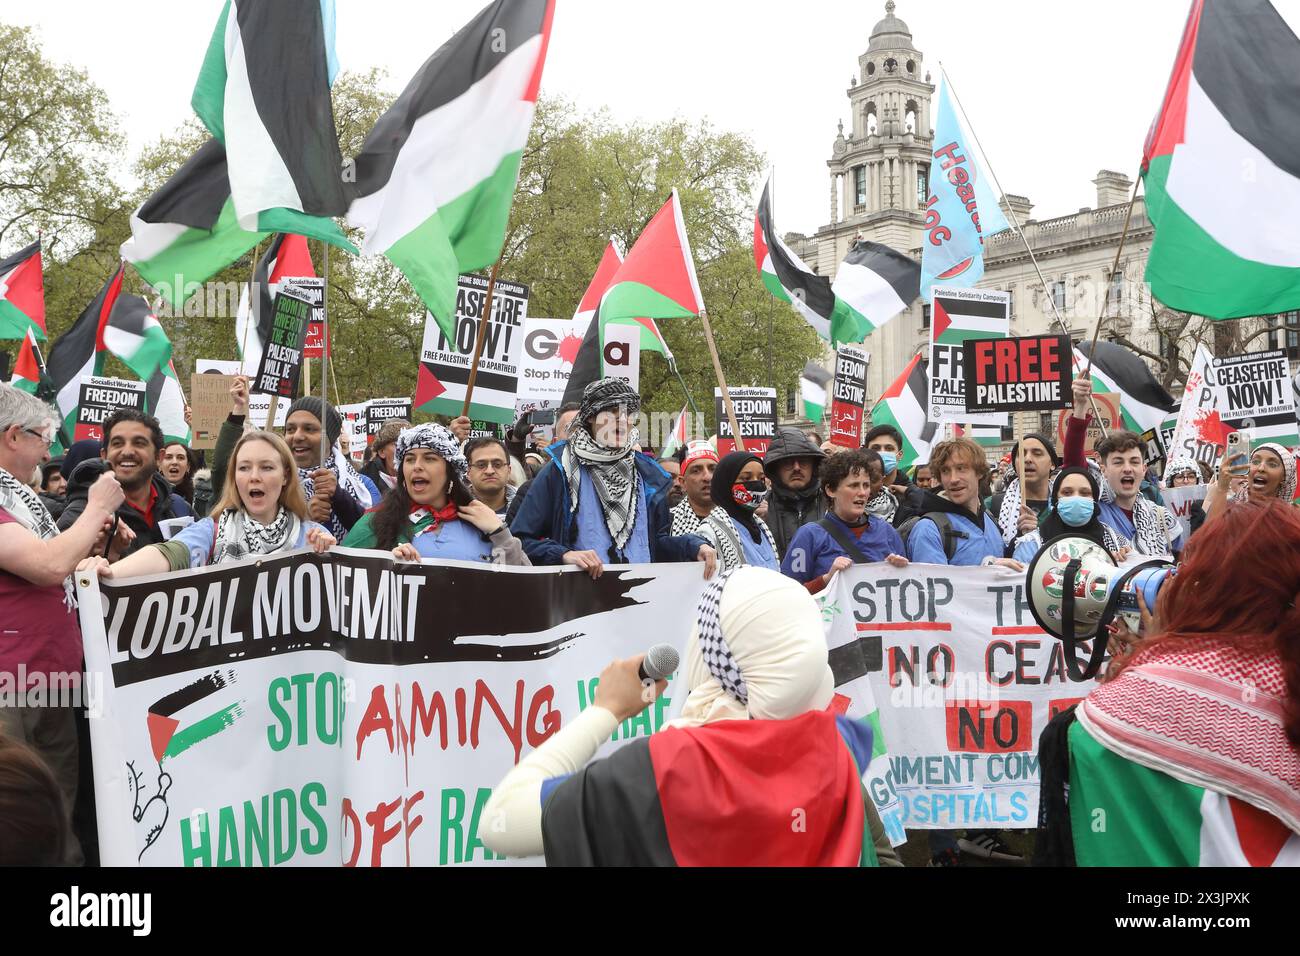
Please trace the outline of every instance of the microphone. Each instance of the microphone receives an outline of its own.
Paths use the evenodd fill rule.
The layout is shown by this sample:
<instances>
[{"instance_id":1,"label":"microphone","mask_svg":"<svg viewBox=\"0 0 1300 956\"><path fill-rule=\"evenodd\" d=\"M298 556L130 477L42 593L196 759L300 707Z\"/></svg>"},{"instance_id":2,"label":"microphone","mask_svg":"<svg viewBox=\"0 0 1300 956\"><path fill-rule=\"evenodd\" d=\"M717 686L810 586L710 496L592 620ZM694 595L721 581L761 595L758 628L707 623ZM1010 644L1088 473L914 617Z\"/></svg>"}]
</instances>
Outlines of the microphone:
<instances>
[{"instance_id":1,"label":"microphone","mask_svg":"<svg viewBox=\"0 0 1300 956\"><path fill-rule=\"evenodd\" d=\"M680 661L680 654L674 646L666 643L660 643L650 647L638 669L638 676L643 681L656 681L668 678L678 668Z\"/></svg>"}]
</instances>

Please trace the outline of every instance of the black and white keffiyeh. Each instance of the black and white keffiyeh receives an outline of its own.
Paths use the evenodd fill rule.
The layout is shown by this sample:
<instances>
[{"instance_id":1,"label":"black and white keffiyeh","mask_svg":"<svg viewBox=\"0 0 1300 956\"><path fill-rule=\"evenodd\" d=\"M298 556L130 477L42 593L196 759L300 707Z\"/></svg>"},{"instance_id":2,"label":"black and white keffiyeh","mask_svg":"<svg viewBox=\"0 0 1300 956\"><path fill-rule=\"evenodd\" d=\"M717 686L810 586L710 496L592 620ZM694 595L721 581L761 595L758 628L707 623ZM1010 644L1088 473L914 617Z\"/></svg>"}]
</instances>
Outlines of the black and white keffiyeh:
<instances>
[{"instance_id":1,"label":"black and white keffiyeh","mask_svg":"<svg viewBox=\"0 0 1300 956\"><path fill-rule=\"evenodd\" d=\"M1133 517L1134 531L1133 546L1138 553L1145 555L1165 555L1171 553L1170 531L1175 525L1176 521L1165 508L1156 504L1139 493L1133 503ZM1102 502L1113 504L1116 500L1115 492L1097 465L1089 460L1089 467L1098 482Z\"/></svg>"},{"instance_id":2,"label":"black and white keffiyeh","mask_svg":"<svg viewBox=\"0 0 1300 956\"><path fill-rule=\"evenodd\" d=\"M888 487L882 487L880 491L868 501L865 509L868 514L880 518L887 523L892 523L898 508L898 501Z\"/></svg>"},{"instance_id":3,"label":"black and white keffiyeh","mask_svg":"<svg viewBox=\"0 0 1300 956\"><path fill-rule=\"evenodd\" d=\"M430 449L445 460L457 478L464 481L468 471L468 463L454 434L447 427L434 423L428 423L402 430L398 436L395 449L395 460L400 475L400 464L408 452L414 449Z\"/></svg>"},{"instance_id":4,"label":"black and white keffiyeh","mask_svg":"<svg viewBox=\"0 0 1300 956\"><path fill-rule=\"evenodd\" d=\"M748 704L748 693L743 675L721 630L720 605L722 594L726 584L736 569L732 569L715 577L703 591L697 609L698 638L702 659L711 675L715 678L726 692L743 704Z\"/></svg>"},{"instance_id":5,"label":"black and white keffiyeh","mask_svg":"<svg viewBox=\"0 0 1300 956\"><path fill-rule=\"evenodd\" d=\"M1018 524L1023 497L1018 477L1013 477L1006 482L997 520L1004 544L1010 544L1019 534Z\"/></svg>"},{"instance_id":6,"label":"black and white keffiyeh","mask_svg":"<svg viewBox=\"0 0 1300 956\"><path fill-rule=\"evenodd\" d=\"M748 529L738 528L732 517L722 507L715 507L708 517L687 533L697 534L718 553L719 570L728 572L748 563L744 554L740 536L749 534ZM763 520L755 516L754 520L779 562L780 554L769 528Z\"/></svg>"},{"instance_id":7,"label":"black and white keffiyeh","mask_svg":"<svg viewBox=\"0 0 1300 956\"><path fill-rule=\"evenodd\" d=\"M626 445L620 448L610 448L600 443L590 434L584 422L576 420L562 454L562 463L568 487L571 513L578 508L581 483L581 468L588 468L613 545L619 552L625 547L635 525L640 478L636 470L634 446L640 441L635 426L630 432Z\"/></svg>"},{"instance_id":8,"label":"black and white keffiyeh","mask_svg":"<svg viewBox=\"0 0 1300 956\"><path fill-rule=\"evenodd\" d=\"M696 514L688 499L684 497L670 512L671 518L671 524L670 535L675 536L695 534L705 519Z\"/></svg>"},{"instance_id":9,"label":"black and white keffiyeh","mask_svg":"<svg viewBox=\"0 0 1300 956\"><path fill-rule=\"evenodd\" d=\"M316 471L322 468L330 470L334 473L338 487L342 489L360 505L363 510L368 510L376 504L362 478L336 440L330 456L320 465L309 469L299 468L298 472L304 496L309 500L314 494L314 482L311 476ZM329 521L327 525L328 529L337 540L342 540L347 530L331 509Z\"/></svg>"},{"instance_id":10,"label":"black and white keffiyeh","mask_svg":"<svg viewBox=\"0 0 1300 956\"><path fill-rule=\"evenodd\" d=\"M5 469L0 468L0 506L20 524L43 540L50 540L59 534L57 525L39 496ZM64 579L65 603L70 608L76 608L75 591L72 578L71 574Z\"/></svg>"},{"instance_id":11,"label":"black and white keffiyeh","mask_svg":"<svg viewBox=\"0 0 1300 956\"><path fill-rule=\"evenodd\" d=\"M215 540L208 564L218 564L228 561L236 561L251 556L265 555L295 547L301 532L301 519L281 505L274 520L266 525L258 522L242 509L235 508L227 509L218 517Z\"/></svg>"}]
</instances>

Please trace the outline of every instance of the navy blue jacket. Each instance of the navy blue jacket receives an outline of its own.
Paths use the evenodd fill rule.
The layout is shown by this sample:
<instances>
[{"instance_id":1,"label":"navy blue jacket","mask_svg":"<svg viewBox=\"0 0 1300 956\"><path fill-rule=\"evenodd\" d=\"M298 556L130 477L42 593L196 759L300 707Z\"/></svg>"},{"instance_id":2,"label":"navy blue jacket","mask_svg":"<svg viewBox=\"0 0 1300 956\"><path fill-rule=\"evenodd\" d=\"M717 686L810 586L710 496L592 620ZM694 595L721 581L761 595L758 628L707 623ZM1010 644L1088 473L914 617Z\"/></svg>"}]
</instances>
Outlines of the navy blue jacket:
<instances>
[{"instance_id":1,"label":"navy blue jacket","mask_svg":"<svg viewBox=\"0 0 1300 956\"><path fill-rule=\"evenodd\" d=\"M528 494L511 524L510 529L534 565L562 565L564 554L574 549L577 536L577 523L570 509L569 492L561 461L566 442L558 442L547 449L551 458L532 481ZM695 535L670 536L671 518L667 502L667 494L673 478L652 459L642 453L635 453L635 466L644 484L647 501L647 524L652 560L656 562L696 561L699 548L707 542Z\"/></svg>"}]
</instances>

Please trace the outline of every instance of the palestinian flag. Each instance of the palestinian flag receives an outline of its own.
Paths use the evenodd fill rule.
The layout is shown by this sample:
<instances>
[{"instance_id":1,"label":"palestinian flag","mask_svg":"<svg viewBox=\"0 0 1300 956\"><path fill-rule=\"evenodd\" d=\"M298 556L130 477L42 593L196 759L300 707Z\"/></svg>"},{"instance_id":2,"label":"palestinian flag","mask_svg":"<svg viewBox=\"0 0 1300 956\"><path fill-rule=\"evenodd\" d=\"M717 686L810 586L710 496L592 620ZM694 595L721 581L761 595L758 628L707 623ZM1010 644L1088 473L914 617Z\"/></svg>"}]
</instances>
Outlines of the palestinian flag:
<instances>
[{"instance_id":1,"label":"palestinian flag","mask_svg":"<svg viewBox=\"0 0 1300 956\"><path fill-rule=\"evenodd\" d=\"M38 240L16 253L0 261L0 339L16 339L25 337L30 327L41 341L47 339L40 244Z\"/></svg>"},{"instance_id":2,"label":"palestinian flag","mask_svg":"<svg viewBox=\"0 0 1300 956\"><path fill-rule=\"evenodd\" d=\"M495 0L428 59L390 109L380 118L355 159L355 195L347 215L350 224L365 229L364 253L383 253L407 278L449 339L453 339L458 275L490 266L501 254L524 146L528 139L545 60L555 0Z\"/></svg>"},{"instance_id":3,"label":"palestinian flag","mask_svg":"<svg viewBox=\"0 0 1300 956\"><path fill-rule=\"evenodd\" d=\"M287 231L324 241L357 254L333 220L281 210L277 216L260 218L257 232L244 229L237 222L228 179L225 148L215 140L209 140L157 191L131 216L132 238L123 243L120 254L178 312L207 279L236 260L269 234L280 228L276 223L287 223Z\"/></svg>"},{"instance_id":4,"label":"palestinian flag","mask_svg":"<svg viewBox=\"0 0 1300 956\"><path fill-rule=\"evenodd\" d=\"M688 423L689 406L684 405L674 422L664 446L660 453L660 458L672 457L680 449L684 447L689 439L687 423Z\"/></svg>"},{"instance_id":5,"label":"palestinian flag","mask_svg":"<svg viewBox=\"0 0 1300 956\"><path fill-rule=\"evenodd\" d=\"M1300 866L1300 836L1271 814L1236 797L1194 785L1129 760L1105 747L1078 721L1069 730L1070 760L1070 812L1076 860L1079 866L1248 866L1265 867ZM1134 806L1159 808L1159 812L1134 812Z\"/></svg>"},{"instance_id":6,"label":"palestinian flag","mask_svg":"<svg viewBox=\"0 0 1300 956\"><path fill-rule=\"evenodd\" d=\"M269 339L274 319L274 298L284 277L312 277L316 275L306 239L302 235L280 233L275 236L255 267L251 284L244 286L235 325L235 332L242 361L241 368L243 374L254 375L260 365L264 344Z\"/></svg>"},{"instance_id":7,"label":"palestinian flag","mask_svg":"<svg viewBox=\"0 0 1300 956\"><path fill-rule=\"evenodd\" d=\"M876 857L865 815L862 775L872 756L871 729L865 724L820 710L782 721L730 720L690 729L672 728L632 742L574 774L542 783L542 831L548 866L875 866Z\"/></svg>"},{"instance_id":8,"label":"palestinian flag","mask_svg":"<svg viewBox=\"0 0 1300 956\"><path fill-rule=\"evenodd\" d=\"M775 298L790 304L806 319L821 338L836 347L843 342L858 343L873 331L906 309L919 293L920 265L881 244L858 241L840 265L834 283L810 269L782 242L774 224L771 203L772 180L770 176L760 200L754 226L754 257L763 284Z\"/></svg>"},{"instance_id":9,"label":"palestinian flag","mask_svg":"<svg viewBox=\"0 0 1300 956\"><path fill-rule=\"evenodd\" d=\"M31 394L36 394L41 381L42 365L36 341L34 328L29 328L26 333L23 344L15 361L10 386Z\"/></svg>"},{"instance_id":10,"label":"palestinian flag","mask_svg":"<svg viewBox=\"0 0 1300 956\"><path fill-rule=\"evenodd\" d=\"M573 316L574 322L590 322L595 316L602 297L609 287L624 259L623 254L612 236L604 251L596 272L585 292Z\"/></svg>"},{"instance_id":11,"label":"palestinian flag","mask_svg":"<svg viewBox=\"0 0 1300 956\"><path fill-rule=\"evenodd\" d=\"M601 299L609 287L623 260L623 255L612 237L602 255L600 263L579 304L574 316L575 325L582 320L586 322L582 341L571 367L571 371L562 402L580 402L586 385L601 378L603 374L599 322L595 319Z\"/></svg>"},{"instance_id":12,"label":"palestinian flag","mask_svg":"<svg viewBox=\"0 0 1300 956\"><path fill-rule=\"evenodd\" d=\"M969 437L983 447L989 448L1001 445L1003 441L1003 426L994 424L969 424L967 425L955 425L954 430L955 437Z\"/></svg>"},{"instance_id":13,"label":"palestinian flag","mask_svg":"<svg viewBox=\"0 0 1300 956\"><path fill-rule=\"evenodd\" d=\"M1113 343L1098 341L1091 365L1091 378L1094 392L1120 394L1123 428L1140 435L1149 429L1158 428L1176 403L1154 376L1144 361L1131 351ZM1087 366L1092 343L1082 343L1076 350L1080 370Z\"/></svg>"},{"instance_id":14,"label":"palestinian flag","mask_svg":"<svg viewBox=\"0 0 1300 956\"><path fill-rule=\"evenodd\" d=\"M167 441L180 441L188 446L191 439L191 430L185 419L186 400L173 362L169 360L166 364L161 366L147 379L145 400L147 412L157 418Z\"/></svg>"},{"instance_id":15,"label":"palestinian flag","mask_svg":"<svg viewBox=\"0 0 1300 956\"><path fill-rule=\"evenodd\" d=\"M824 417L827 404L827 397L835 375L816 362L807 362L800 379L800 389L803 407L803 414L815 425L820 423Z\"/></svg>"},{"instance_id":16,"label":"palestinian flag","mask_svg":"<svg viewBox=\"0 0 1300 956\"><path fill-rule=\"evenodd\" d=\"M220 699L213 701L208 699L219 695L237 680L234 670L216 670L162 697L148 707L146 723L154 758L160 763L223 731L244 715L243 701L239 699L219 707Z\"/></svg>"},{"instance_id":17,"label":"palestinian flag","mask_svg":"<svg viewBox=\"0 0 1300 956\"><path fill-rule=\"evenodd\" d=\"M959 345L970 339L991 338L1005 338L1009 332L1008 312L1005 304L997 301L982 301L964 296L950 295L937 291L933 297L931 339L934 344Z\"/></svg>"},{"instance_id":18,"label":"palestinian flag","mask_svg":"<svg viewBox=\"0 0 1300 956\"><path fill-rule=\"evenodd\" d=\"M1218 319L1275 314L1300 307L1300 244L1297 240L1300 201L1300 41L1268 0L1194 0L1162 106L1145 143L1143 171L1147 209L1156 231L1145 274L1155 296L1168 307Z\"/></svg>"},{"instance_id":19,"label":"palestinian flag","mask_svg":"<svg viewBox=\"0 0 1300 956\"><path fill-rule=\"evenodd\" d=\"M666 202L644 228L616 273L601 301L598 315L603 343L605 328L610 324L627 324L641 327L641 349L662 353L671 363L673 356L656 323L657 319L693 317L705 310L686 231L678 194L675 188Z\"/></svg>"},{"instance_id":20,"label":"palestinian flag","mask_svg":"<svg viewBox=\"0 0 1300 956\"><path fill-rule=\"evenodd\" d=\"M302 215L326 217L344 214L348 201L343 180L343 161L334 124L330 87L338 68L334 47L334 0L226 0L199 72L191 103L200 119L229 155L229 185L239 227L251 231L296 231L294 221Z\"/></svg>"},{"instance_id":21,"label":"palestinian flag","mask_svg":"<svg viewBox=\"0 0 1300 956\"><path fill-rule=\"evenodd\" d=\"M927 420L928 396L928 379L921 355L917 355L902 373L881 396L872 411L872 427L884 424L893 425L903 436L904 446L899 455L899 467L905 470L918 463L923 464L929 461L931 445L938 439L938 425Z\"/></svg>"},{"instance_id":22,"label":"palestinian flag","mask_svg":"<svg viewBox=\"0 0 1300 956\"><path fill-rule=\"evenodd\" d=\"M168 337L146 301L138 296L120 296L112 311L111 320L103 325L101 332L101 346L119 359L141 379L146 381L160 369L171 361L172 346Z\"/></svg>"}]
</instances>

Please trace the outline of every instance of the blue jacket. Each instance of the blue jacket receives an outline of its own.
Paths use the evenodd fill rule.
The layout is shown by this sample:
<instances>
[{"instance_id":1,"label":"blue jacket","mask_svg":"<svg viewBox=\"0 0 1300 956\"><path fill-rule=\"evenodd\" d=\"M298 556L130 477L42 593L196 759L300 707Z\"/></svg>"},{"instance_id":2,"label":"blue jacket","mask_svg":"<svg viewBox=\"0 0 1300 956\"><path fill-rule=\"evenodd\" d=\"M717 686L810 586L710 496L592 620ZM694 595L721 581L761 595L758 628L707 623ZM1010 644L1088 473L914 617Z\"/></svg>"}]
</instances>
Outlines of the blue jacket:
<instances>
[{"instance_id":1,"label":"blue jacket","mask_svg":"<svg viewBox=\"0 0 1300 956\"><path fill-rule=\"evenodd\" d=\"M561 461L566 442L558 442L546 449L551 459L536 475L510 529L534 565L560 565L565 553L575 548L577 533L576 515L570 511L569 492ZM645 454L635 453L635 466L644 486L647 503L646 515L652 562L694 561L705 540L694 535L673 536L669 534L671 523L667 497L673 478ZM602 561L609 563L606 555L600 555Z\"/></svg>"},{"instance_id":2,"label":"blue jacket","mask_svg":"<svg viewBox=\"0 0 1300 956\"><path fill-rule=\"evenodd\" d=\"M912 562L958 566L979 566L986 557L1003 558L1007 551L995 518L981 507L977 515L929 492L925 499L925 516L913 526L907 541L908 557ZM925 518L937 511L946 512L955 532L959 533L953 558L949 560L946 555L941 534L935 522Z\"/></svg>"},{"instance_id":3,"label":"blue jacket","mask_svg":"<svg viewBox=\"0 0 1300 956\"><path fill-rule=\"evenodd\" d=\"M818 521L799 528L786 551L781 568L783 574L803 583L807 583L827 573L837 557L850 556ZM871 516L861 538L857 541L858 549L868 562L881 562L890 554L904 555L905 549L898 531L881 517ZM824 517L840 526L842 534L852 542L855 536L850 528L829 509Z\"/></svg>"}]
</instances>

